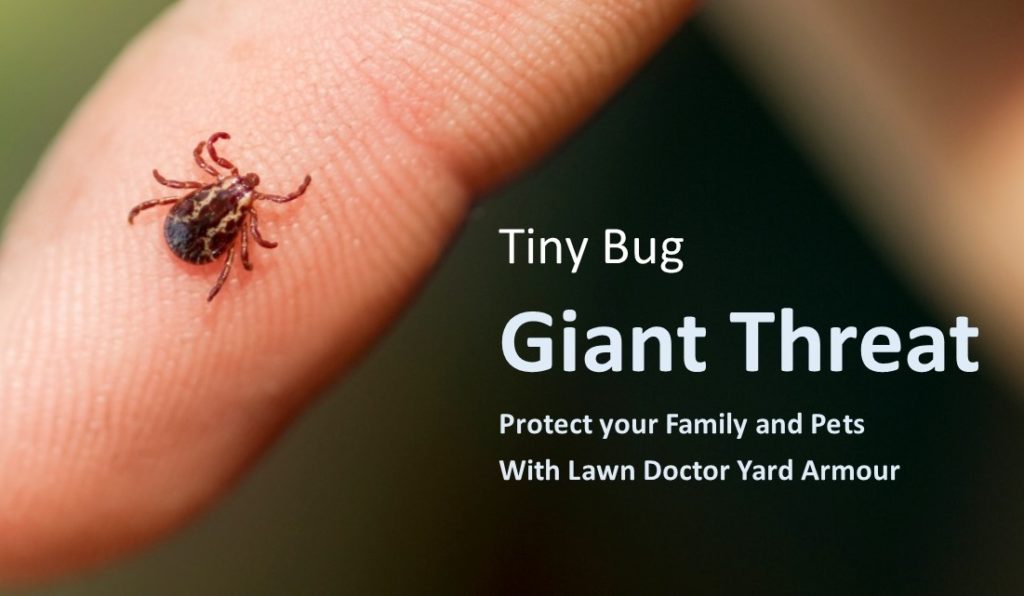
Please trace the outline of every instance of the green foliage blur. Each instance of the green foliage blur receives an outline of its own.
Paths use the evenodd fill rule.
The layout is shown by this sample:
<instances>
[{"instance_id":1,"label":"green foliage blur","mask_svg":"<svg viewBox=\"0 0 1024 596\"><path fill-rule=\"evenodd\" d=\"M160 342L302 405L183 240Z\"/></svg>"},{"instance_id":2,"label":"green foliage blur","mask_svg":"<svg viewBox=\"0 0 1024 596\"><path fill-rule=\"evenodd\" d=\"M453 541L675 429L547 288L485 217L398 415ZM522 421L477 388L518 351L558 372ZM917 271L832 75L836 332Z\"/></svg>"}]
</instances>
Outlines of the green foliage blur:
<instances>
[{"instance_id":1,"label":"green foliage blur","mask_svg":"<svg viewBox=\"0 0 1024 596\"><path fill-rule=\"evenodd\" d=\"M743 339L728 323L727 312L795 307L801 324L910 327L940 324L836 201L831 188L728 60L698 15L587 126L529 173L476 204L448 253L405 315L348 377L325 393L223 502L187 528L136 557L57 584L0 595L356 594L937 594L1024 593L1024 513L1019 496L1024 493L1024 416L986 375L894 373L742 373ZM124 44L170 3L162 0L0 0L0 218L4 214L47 145ZM708 325L707 373L529 374L513 371L501 357L500 336L506 320L525 309L557 313L570 306L580 312L577 327L675 325L687 314ZM603 463L707 460L813 458L826 462L889 462L906 465L907 479L893 484L661 484L503 483L498 476L499 459L548 458ZM505 412L520 416L659 416L665 413L789 417L798 412L865 417L870 431L863 437L749 437L740 442L710 437L630 437L608 440L499 435L497 420ZM685 236L685 272L672 276L639 266L601 266L595 254L576 275L554 265L509 265L501 227L536 227L538 234L599 239L604 228L622 228L638 238Z\"/></svg>"},{"instance_id":2,"label":"green foliage blur","mask_svg":"<svg viewBox=\"0 0 1024 596\"><path fill-rule=\"evenodd\" d=\"M127 42L171 2L167 0L44 0L38 1L0 0L0 142L0 222L4 218L13 200L26 181L43 152L80 101Z\"/></svg>"}]
</instances>

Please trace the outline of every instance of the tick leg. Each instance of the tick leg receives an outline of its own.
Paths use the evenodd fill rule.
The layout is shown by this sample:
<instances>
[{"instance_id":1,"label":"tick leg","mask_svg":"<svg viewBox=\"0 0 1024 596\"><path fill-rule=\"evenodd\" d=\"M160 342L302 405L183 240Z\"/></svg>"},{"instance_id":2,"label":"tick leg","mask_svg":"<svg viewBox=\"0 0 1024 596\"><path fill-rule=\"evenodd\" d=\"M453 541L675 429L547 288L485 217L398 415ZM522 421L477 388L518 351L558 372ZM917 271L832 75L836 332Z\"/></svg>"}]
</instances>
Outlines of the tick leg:
<instances>
[{"instance_id":1,"label":"tick leg","mask_svg":"<svg viewBox=\"0 0 1024 596\"><path fill-rule=\"evenodd\" d=\"M258 227L258 218L255 210L250 210L250 229L253 237L257 243L266 248L271 249L279 245L275 242L265 240L260 233Z\"/></svg>"},{"instance_id":2,"label":"tick leg","mask_svg":"<svg viewBox=\"0 0 1024 596\"><path fill-rule=\"evenodd\" d=\"M241 257L244 268L251 271L253 266L249 259L248 230L243 223L241 230Z\"/></svg>"},{"instance_id":3,"label":"tick leg","mask_svg":"<svg viewBox=\"0 0 1024 596\"><path fill-rule=\"evenodd\" d=\"M273 195L259 193L256 198L260 200L267 200L278 203L284 203L296 199L304 193L311 182L311 178L308 174L297 190L285 196Z\"/></svg>"},{"instance_id":4,"label":"tick leg","mask_svg":"<svg viewBox=\"0 0 1024 596\"><path fill-rule=\"evenodd\" d=\"M154 178L162 185L177 189L192 188L202 188L204 184L197 181L179 181L169 180L165 178L155 169L153 171Z\"/></svg>"},{"instance_id":5,"label":"tick leg","mask_svg":"<svg viewBox=\"0 0 1024 596\"><path fill-rule=\"evenodd\" d=\"M174 203L178 201L180 197L174 196L176 197L165 197L149 200L141 203L132 208L128 216L128 223L132 224L135 217L142 211L149 208L161 205Z\"/></svg>"},{"instance_id":6,"label":"tick leg","mask_svg":"<svg viewBox=\"0 0 1024 596\"><path fill-rule=\"evenodd\" d=\"M198 166L206 172L215 177L219 178L219 173L205 161L202 155L202 152L206 146L206 142L204 141L199 143L193 151L194 159Z\"/></svg>"},{"instance_id":7,"label":"tick leg","mask_svg":"<svg viewBox=\"0 0 1024 596\"><path fill-rule=\"evenodd\" d=\"M228 250L224 266L215 284L210 291L208 295L208 302L213 300L225 282L231 269L234 253L234 246L232 245Z\"/></svg>"},{"instance_id":8,"label":"tick leg","mask_svg":"<svg viewBox=\"0 0 1024 596\"><path fill-rule=\"evenodd\" d=\"M233 163L224 158L219 156L215 148L215 142L220 139L230 139L230 135L225 132L216 132L207 140L207 149L211 158L214 162L222 167L231 171L232 175L237 176L239 173L237 167L235 167Z\"/></svg>"}]
</instances>

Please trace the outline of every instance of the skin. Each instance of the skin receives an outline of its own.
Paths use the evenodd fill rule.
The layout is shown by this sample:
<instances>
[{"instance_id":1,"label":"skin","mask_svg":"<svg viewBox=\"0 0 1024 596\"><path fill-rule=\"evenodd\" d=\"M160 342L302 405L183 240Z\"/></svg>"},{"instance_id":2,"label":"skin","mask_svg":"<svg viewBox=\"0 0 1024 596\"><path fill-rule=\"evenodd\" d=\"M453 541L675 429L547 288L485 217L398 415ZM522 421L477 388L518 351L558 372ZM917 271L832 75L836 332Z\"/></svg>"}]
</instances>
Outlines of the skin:
<instances>
[{"instance_id":1,"label":"skin","mask_svg":"<svg viewBox=\"0 0 1024 596\"><path fill-rule=\"evenodd\" d=\"M945 316L964 314L980 329L983 371L990 363L1019 384L1024 384L1024 370L1020 365L1020 347L1024 342L1024 265L1020 230L1024 217L1024 74L1020 64L1024 49L1024 16L1017 2L998 0L979 2L820 2L812 0L779 0L770 11L757 10L754 3L722 2L709 11L719 30L756 74L812 146L812 152L849 191L846 197L907 274Z\"/></svg>"},{"instance_id":2,"label":"skin","mask_svg":"<svg viewBox=\"0 0 1024 596\"><path fill-rule=\"evenodd\" d=\"M222 494L300 409L359 357L402 308L451 240L473 199L528 165L594 111L686 17L691 3L678 0L491 0L471 2L297 0L286 4L269 0L192 0L175 6L131 45L77 111L51 148L16 205L0 245L0 581L19 583L97 564L138 548L179 526ZM192 266L174 258L162 241L162 208L144 212L129 228L124 214L139 201L167 194L148 175L155 166L172 179L200 179L190 150L214 130L232 131L229 154L241 170L259 172L262 192L286 194L309 172L316 182L300 201L261 207L260 228L281 247L252 254L256 271L234 274L212 304L204 299L222 264Z\"/></svg>"}]
</instances>

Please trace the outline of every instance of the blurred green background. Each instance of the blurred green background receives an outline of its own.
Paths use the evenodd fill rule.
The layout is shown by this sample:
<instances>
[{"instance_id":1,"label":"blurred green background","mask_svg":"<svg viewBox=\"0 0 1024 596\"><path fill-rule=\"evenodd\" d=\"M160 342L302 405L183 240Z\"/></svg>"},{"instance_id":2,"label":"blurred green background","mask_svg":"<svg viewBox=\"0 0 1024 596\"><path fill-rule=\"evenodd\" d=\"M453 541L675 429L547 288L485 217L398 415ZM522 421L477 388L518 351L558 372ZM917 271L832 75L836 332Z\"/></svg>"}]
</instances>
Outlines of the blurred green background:
<instances>
[{"instance_id":1,"label":"blurred green background","mask_svg":"<svg viewBox=\"0 0 1024 596\"><path fill-rule=\"evenodd\" d=\"M353 375L318 401L234 493L196 524L161 545L113 567L20 594L319 594L725 593L896 594L1021 593L1024 573L1016 558L1024 546L1024 486L1014 472L1024 467L1024 417L1005 389L982 374L874 375L855 368L840 374L742 373L742 336L727 321L728 311L795 308L798 322L814 325L948 326L950 317L927 310L840 206L832 190L722 53L699 16L583 131L527 176L481 203L420 299ZM4 212L62 122L122 46L168 3L155 1L0 0L0 213ZM579 326L675 325L691 314L709 327L706 373L527 375L512 371L500 356L499 339L505 320L524 309L557 311L568 306L580 312ZM739 457L899 463L905 472L895 484L504 484L498 479L497 459L530 457L621 462L646 459L727 461ZM666 412L707 416L730 410L749 417L817 412L866 418L868 434L854 438L636 439L510 438L497 435L498 414L662 416ZM530 226L550 235L598 237L606 226L644 237L685 236L686 270L675 277L637 266L599 267L589 260L575 277L556 267L512 267L503 264L505 243L497 228Z\"/></svg>"}]
</instances>

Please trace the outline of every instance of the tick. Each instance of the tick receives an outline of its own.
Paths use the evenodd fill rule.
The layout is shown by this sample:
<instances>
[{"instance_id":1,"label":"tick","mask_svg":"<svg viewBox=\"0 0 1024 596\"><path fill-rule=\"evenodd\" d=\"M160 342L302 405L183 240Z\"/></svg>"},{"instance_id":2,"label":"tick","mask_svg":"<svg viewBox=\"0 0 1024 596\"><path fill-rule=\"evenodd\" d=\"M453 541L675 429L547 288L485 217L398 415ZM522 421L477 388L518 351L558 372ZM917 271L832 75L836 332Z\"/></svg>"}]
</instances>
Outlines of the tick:
<instances>
[{"instance_id":1,"label":"tick","mask_svg":"<svg viewBox=\"0 0 1024 596\"><path fill-rule=\"evenodd\" d=\"M171 251L182 260L194 264L210 263L226 252L223 269L207 297L210 302L220 291L231 270L236 244L239 235L242 264L248 271L253 269L249 256L249 233L258 245L271 249L278 244L264 239L260 233L254 202L263 200L279 203L289 202L301 196L310 184L311 178L308 174L298 189L286 195L263 194L255 189L261 181L256 173L240 175L237 167L216 152L215 141L231 138L226 132L216 132L196 146L193 153L196 164L217 180L208 184L197 181L178 181L165 179L155 168L152 174L161 185L176 189L194 189L183 196L164 197L143 202L132 208L128 216L128 223L132 224L134 219L141 211L160 205L173 204L164 221L164 238ZM203 159L204 148L214 163L231 173L224 175Z\"/></svg>"}]
</instances>

